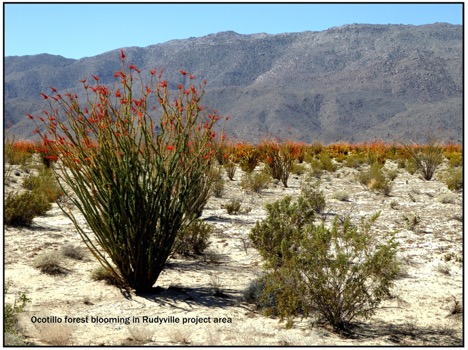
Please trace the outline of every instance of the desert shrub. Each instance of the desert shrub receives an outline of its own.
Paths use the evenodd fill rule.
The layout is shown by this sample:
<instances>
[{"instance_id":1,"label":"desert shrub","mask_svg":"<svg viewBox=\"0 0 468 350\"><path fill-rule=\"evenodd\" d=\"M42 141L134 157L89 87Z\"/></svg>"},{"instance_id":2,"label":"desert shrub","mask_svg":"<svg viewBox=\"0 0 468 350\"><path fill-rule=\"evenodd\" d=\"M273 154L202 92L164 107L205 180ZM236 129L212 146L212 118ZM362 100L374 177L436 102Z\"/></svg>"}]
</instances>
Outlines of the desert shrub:
<instances>
[{"instance_id":1,"label":"desert shrub","mask_svg":"<svg viewBox=\"0 0 468 350\"><path fill-rule=\"evenodd\" d=\"M398 158L397 161L397 167L398 169L402 169L405 168L406 164L406 159L404 158Z\"/></svg>"},{"instance_id":2,"label":"desert shrub","mask_svg":"<svg viewBox=\"0 0 468 350\"><path fill-rule=\"evenodd\" d=\"M361 171L357 176L359 182L367 187L371 190L380 192L386 195L390 193L392 187L390 181L385 174L382 169L381 165L377 163L373 163L367 171Z\"/></svg>"},{"instance_id":3,"label":"desert shrub","mask_svg":"<svg viewBox=\"0 0 468 350\"><path fill-rule=\"evenodd\" d=\"M247 288L243 291L243 298L246 302L251 303L256 305L257 309L259 309L270 315L276 315L278 314L276 306L277 306L277 301L276 294L272 291L266 292L267 283L273 279L273 275L265 274L251 281Z\"/></svg>"},{"instance_id":4,"label":"desert shrub","mask_svg":"<svg viewBox=\"0 0 468 350\"><path fill-rule=\"evenodd\" d=\"M450 190L457 191L463 189L463 171L461 167L457 168L449 167L449 168L446 172L442 178L442 179Z\"/></svg>"},{"instance_id":5,"label":"desert shrub","mask_svg":"<svg viewBox=\"0 0 468 350\"><path fill-rule=\"evenodd\" d=\"M260 155L259 150L255 146L241 143L236 146L236 151L235 149L237 159L238 159L241 170L247 173L252 173L259 163L260 161Z\"/></svg>"},{"instance_id":6,"label":"desert shrub","mask_svg":"<svg viewBox=\"0 0 468 350\"><path fill-rule=\"evenodd\" d=\"M214 112L209 114L201 104L205 89L205 83L197 84L195 78L180 70L184 84L180 84L174 93L170 92L169 83L153 70L146 76L134 65L126 63L126 56L122 49L120 53L122 68L114 74L116 81L109 87L101 83L99 77L93 75L89 82L83 81L87 104L78 101L75 93L55 94L55 88L52 96L42 95L50 103L48 117L45 122L46 131L40 134L44 145L51 148L60 160L53 168L60 180L69 189L66 195L83 216L92 232L88 232L73 213L63 208L65 214L71 219L84 242L102 266L108 269L120 283L141 292L152 289L172 251L178 232L186 227L194 218L199 217L210 195L212 179L210 170L214 166L217 143L215 127L221 117Z\"/></svg>"},{"instance_id":7,"label":"desert shrub","mask_svg":"<svg viewBox=\"0 0 468 350\"><path fill-rule=\"evenodd\" d=\"M49 210L50 210L52 206L47 197L42 193L35 191L32 192L28 191L27 192L17 193L9 193L5 199L4 216L4 221L6 225L17 226L27 226L31 225L32 221L36 216L43 215Z\"/></svg>"},{"instance_id":8,"label":"desert shrub","mask_svg":"<svg viewBox=\"0 0 468 350\"><path fill-rule=\"evenodd\" d=\"M323 154L319 155L319 160L321 165L321 169L329 172L333 172L336 171L337 167L332 161L332 158L328 155L325 153L321 153Z\"/></svg>"},{"instance_id":9,"label":"desert shrub","mask_svg":"<svg viewBox=\"0 0 468 350\"><path fill-rule=\"evenodd\" d=\"M366 158L367 164L371 165L374 164L378 164L381 166L385 165L386 159L386 155L384 150L380 149L376 149L370 148L367 153Z\"/></svg>"},{"instance_id":10,"label":"desert shrub","mask_svg":"<svg viewBox=\"0 0 468 350\"><path fill-rule=\"evenodd\" d=\"M24 292L19 292L15 293L14 301L13 304L5 302L4 305L4 346L22 346L26 345L23 337L20 333L18 322L18 315L23 312L27 304L31 301ZM11 286L11 281L7 281L4 287L4 296L8 293Z\"/></svg>"},{"instance_id":11,"label":"desert shrub","mask_svg":"<svg viewBox=\"0 0 468 350\"><path fill-rule=\"evenodd\" d=\"M54 175L50 168L44 168L36 175L30 175L24 179L22 186L26 189L40 193L42 193L45 195L49 202L54 202L62 196L63 192Z\"/></svg>"},{"instance_id":12,"label":"desert shrub","mask_svg":"<svg viewBox=\"0 0 468 350\"><path fill-rule=\"evenodd\" d=\"M321 213L325 209L326 205L325 197L323 193L319 188L319 183L312 184L310 178L306 178L304 182L301 185L301 195L298 199L302 206L302 209L309 213L309 212L314 213Z\"/></svg>"},{"instance_id":13,"label":"desert shrub","mask_svg":"<svg viewBox=\"0 0 468 350\"><path fill-rule=\"evenodd\" d=\"M281 143L272 139L264 140L260 146L260 151L262 154L266 169L273 179L281 181L284 187L287 187L287 183L295 160L297 155L300 151L296 143L290 142L285 142Z\"/></svg>"},{"instance_id":14,"label":"desert shrub","mask_svg":"<svg viewBox=\"0 0 468 350\"><path fill-rule=\"evenodd\" d=\"M196 219L185 229L178 234L174 250L175 253L186 256L193 255L203 255L204 251L207 249L210 244L210 237L214 230L213 226L211 224L207 223L200 219Z\"/></svg>"},{"instance_id":15,"label":"desert shrub","mask_svg":"<svg viewBox=\"0 0 468 350\"><path fill-rule=\"evenodd\" d=\"M406 159L404 168L408 171L408 173L412 175L416 173L418 170L418 166L415 160L411 158L407 159Z\"/></svg>"},{"instance_id":16,"label":"desert shrub","mask_svg":"<svg viewBox=\"0 0 468 350\"><path fill-rule=\"evenodd\" d=\"M268 186L271 182L271 178L269 174L265 172L261 171L259 172L251 173L247 173L243 175L240 185L243 189L252 191L257 193L264 189L268 188Z\"/></svg>"},{"instance_id":17,"label":"desert shrub","mask_svg":"<svg viewBox=\"0 0 468 350\"><path fill-rule=\"evenodd\" d=\"M349 195L346 191L342 190L337 190L339 191L335 191L332 195L332 198L336 199L340 201L348 201L349 199Z\"/></svg>"},{"instance_id":18,"label":"desert shrub","mask_svg":"<svg viewBox=\"0 0 468 350\"><path fill-rule=\"evenodd\" d=\"M227 212L229 215L238 215L241 209L241 203L240 201L236 199L233 199L224 205L223 206L224 210L225 208Z\"/></svg>"},{"instance_id":19,"label":"desert shrub","mask_svg":"<svg viewBox=\"0 0 468 350\"><path fill-rule=\"evenodd\" d=\"M229 179L232 181L234 180L235 173L237 168L235 163L229 160L224 162L223 166Z\"/></svg>"},{"instance_id":20,"label":"desert shrub","mask_svg":"<svg viewBox=\"0 0 468 350\"><path fill-rule=\"evenodd\" d=\"M223 178L221 170L219 167L213 167L210 171L210 173L208 178L212 180L210 185L211 189L211 194L213 194L216 198L220 198L224 195L225 189L225 181Z\"/></svg>"},{"instance_id":21,"label":"desert shrub","mask_svg":"<svg viewBox=\"0 0 468 350\"><path fill-rule=\"evenodd\" d=\"M361 153L354 153L349 155L348 155L344 162L343 161L343 166L351 168L357 168L366 163L366 158L365 154Z\"/></svg>"},{"instance_id":22,"label":"desert shrub","mask_svg":"<svg viewBox=\"0 0 468 350\"><path fill-rule=\"evenodd\" d=\"M333 162L331 157L325 152L322 152L317 156L313 159L312 159L310 163L314 172L316 172L317 175L321 175L322 171L335 172L337 168L337 167Z\"/></svg>"},{"instance_id":23,"label":"desert shrub","mask_svg":"<svg viewBox=\"0 0 468 350\"><path fill-rule=\"evenodd\" d=\"M298 210L299 206L289 199L282 201L283 205L277 206L275 211L269 211L268 216L251 231L252 241L266 262L266 267L273 269L263 292L268 294L275 293L276 301L276 309L281 318L291 319L299 314L303 316L317 315L337 329L342 330L357 317L370 317L383 299L388 295L398 271L398 264L396 260L397 245L393 233L379 238L372 230L372 226L379 214L374 215L368 219L362 219L359 225L353 225L348 217L341 223L336 219L329 229L324 224L316 225L303 218L304 225L296 225L289 229L270 223L277 221L273 216L281 216L283 222L294 223L302 221L291 222L287 217L300 217L302 213ZM261 237L271 237L266 240Z\"/></svg>"},{"instance_id":24,"label":"desert shrub","mask_svg":"<svg viewBox=\"0 0 468 350\"><path fill-rule=\"evenodd\" d=\"M59 252L55 251L46 251L37 256L34 260L33 266L38 269L43 273L51 275L55 275L66 274L67 270L63 266L63 260L62 256Z\"/></svg>"},{"instance_id":25,"label":"desert shrub","mask_svg":"<svg viewBox=\"0 0 468 350\"><path fill-rule=\"evenodd\" d=\"M318 142L314 142L308 146L306 150L305 158L304 160L307 161L306 158L308 158L308 156L312 156L313 157L321 153L325 148L322 144Z\"/></svg>"},{"instance_id":26,"label":"desert shrub","mask_svg":"<svg viewBox=\"0 0 468 350\"><path fill-rule=\"evenodd\" d=\"M301 195L296 202L291 196L287 196L281 200L266 205L267 214L267 218L261 221L257 221L254 228L250 232L249 237L255 247L265 261L268 268L274 268L282 265L284 260L288 258L293 253L290 249L295 241L299 240L302 233L302 228L307 224L312 224L315 216L315 211L312 205Z\"/></svg>"},{"instance_id":27,"label":"desert shrub","mask_svg":"<svg viewBox=\"0 0 468 350\"><path fill-rule=\"evenodd\" d=\"M421 220L420 216L415 213L411 212L409 213L405 213L403 216L404 222L405 220L406 225L409 230L415 230L416 226L420 224Z\"/></svg>"},{"instance_id":28,"label":"desert shrub","mask_svg":"<svg viewBox=\"0 0 468 350\"><path fill-rule=\"evenodd\" d=\"M32 141L22 140L16 140L16 138L7 136L4 141L4 162L10 165L25 165L31 158L35 151L35 146Z\"/></svg>"},{"instance_id":29,"label":"desert shrub","mask_svg":"<svg viewBox=\"0 0 468 350\"><path fill-rule=\"evenodd\" d=\"M423 176L424 180L431 180L438 166L442 163L443 159L443 147L439 144L433 140L430 140L428 145L423 146L409 145L404 145L407 152L416 165L417 169Z\"/></svg>"},{"instance_id":30,"label":"desert shrub","mask_svg":"<svg viewBox=\"0 0 468 350\"><path fill-rule=\"evenodd\" d=\"M395 180L395 179L398 175L398 171L397 169L393 169L391 170L387 170L385 173L388 179L391 181Z\"/></svg>"},{"instance_id":31,"label":"desert shrub","mask_svg":"<svg viewBox=\"0 0 468 350\"><path fill-rule=\"evenodd\" d=\"M463 165L463 156L462 152L445 152L444 154L448 161L448 165L451 167L458 167Z\"/></svg>"},{"instance_id":32,"label":"desert shrub","mask_svg":"<svg viewBox=\"0 0 468 350\"><path fill-rule=\"evenodd\" d=\"M84 254L81 248L70 244L66 244L61 248L61 252L63 256L76 260L83 260L84 256Z\"/></svg>"},{"instance_id":33,"label":"desert shrub","mask_svg":"<svg viewBox=\"0 0 468 350\"><path fill-rule=\"evenodd\" d=\"M291 173L292 173L299 176L305 174L307 170L305 166L303 164L295 163L294 163L291 169Z\"/></svg>"},{"instance_id":34,"label":"desert shrub","mask_svg":"<svg viewBox=\"0 0 468 350\"><path fill-rule=\"evenodd\" d=\"M116 278L116 276L107 269L102 266L98 266L100 267L97 267L91 271L91 279L95 281L103 281L107 284L112 285L118 285L120 284L120 280Z\"/></svg>"},{"instance_id":35,"label":"desert shrub","mask_svg":"<svg viewBox=\"0 0 468 350\"><path fill-rule=\"evenodd\" d=\"M443 204L454 204L456 201L456 196L452 193L443 193L436 197L436 199L437 201Z\"/></svg>"}]
</instances>

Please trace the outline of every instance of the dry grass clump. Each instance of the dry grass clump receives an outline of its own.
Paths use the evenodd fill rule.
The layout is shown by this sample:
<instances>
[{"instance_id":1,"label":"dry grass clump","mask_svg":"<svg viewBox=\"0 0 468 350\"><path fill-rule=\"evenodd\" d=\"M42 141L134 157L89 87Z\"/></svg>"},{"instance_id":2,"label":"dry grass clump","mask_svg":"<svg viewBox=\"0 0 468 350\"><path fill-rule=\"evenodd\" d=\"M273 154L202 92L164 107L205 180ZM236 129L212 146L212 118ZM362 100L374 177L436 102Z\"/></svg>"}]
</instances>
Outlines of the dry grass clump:
<instances>
[{"instance_id":1,"label":"dry grass clump","mask_svg":"<svg viewBox=\"0 0 468 350\"><path fill-rule=\"evenodd\" d=\"M339 191L335 191L332 195L332 198L341 201L348 201L349 199L349 195L346 191L342 190L337 190Z\"/></svg>"},{"instance_id":2,"label":"dry grass clump","mask_svg":"<svg viewBox=\"0 0 468 350\"><path fill-rule=\"evenodd\" d=\"M91 272L91 279L95 281L104 281L108 284L111 285L118 285L118 281L114 275L109 271L102 266L100 266L96 268Z\"/></svg>"},{"instance_id":3,"label":"dry grass clump","mask_svg":"<svg viewBox=\"0 0 468 350\"><path fill-rule=\"evenodd\" d=\"M62 266L63 262L63 257L59 252L55 251L47 251L39 255L35 258L33 266L38 269L43 273L51 275L60 275L68 273L67 269Z\"/></svg>"},{"instance_id":4,"label":"dry grass clump","mask_svg":"<svg viewBox=\"0 0 468 350\"><path fill-rule=\"evenodd\" d=\"M133 343L144 344L150 342L151 342L154 334L154 330L148 327L131 325L128 328L131 338L127 338L133 342L124 345L138 345Z\"/></svg>"},{"instance_id":5,"label":"dry grass clump","mask_svg":"<svg viewBox=\"0 0 468 350\"><path fill-rule=\"evenodd\" d=\"M63 256L76 260L83 260L84 256L84 254L81 248L76 246L70 245L72 244L67 244L62 247L61 252Z\"/></svg>"},{"instance_id":6,"label":"dry grass clump","mask_svg":"<svg viewBox=\"0 0 468 350\"><path fill-rule=\"evenodd\" d=\"M443 204L454 204L456 201L456 196L452 193L442 193L436 198L438 202L442 203Z\"/></svg>"},{"instance_id":7,"label":"dry grass clump","mask_svg":"<svg viewBox=\"0 0 468 350\"><path fill-rule=\"evenodd\" d=\"M463 314L463 304L454 296L452 296L452 302L448 309L449 311L449 315L459 315Z\"/></svg>"},{"instance_id":8,"label":"dry grass clump","mask_svg":"<svg viewBox=\"0 0 468 350\"><path fill-rule=\"evenodd\" d=\"M169 337L170 341L176 344L185 345L187 345L191 343L191 333L188 328L182 328L178 327L180 328L176 328L169 333Z\"/></svg>"},{"instance_id":9,"label":"dry grass clump","mask_svg":"<svg viewBox=\"0 0 468 350\"><path fill-rule=\"evenodd\" d=\"M406 223L407 228L410 230L414 230L416 227L416 226L420 224L421 220L420 216L415 213L411 213L413 212L409 213L406 213L403 217L403 218Z\"/></svg>"},{"instance_id":10,"label":"dry grass clump","mask_svg":"<svg viewBox=\"0 0 468 350\"><path fill-rule=\"evenodd\" d=\"M51 345L56 346L63 346L72 345L72 339L74 328L72 325L61 323L35 323L34 325L38 333L41 340Z\"/></svg>"},{"instance_id":11,"label":"dry grass clump","mask_svg":"<svg viewBox=\"0 0 468 350\"><path fill-rule=\"evenodd\" d=\"M222 290L223 286L220 275L220 273L209 272L210 281L209 284L212 289L214 294L216 295L221 294L223 294Z\"/></svg>"}]
</instances>

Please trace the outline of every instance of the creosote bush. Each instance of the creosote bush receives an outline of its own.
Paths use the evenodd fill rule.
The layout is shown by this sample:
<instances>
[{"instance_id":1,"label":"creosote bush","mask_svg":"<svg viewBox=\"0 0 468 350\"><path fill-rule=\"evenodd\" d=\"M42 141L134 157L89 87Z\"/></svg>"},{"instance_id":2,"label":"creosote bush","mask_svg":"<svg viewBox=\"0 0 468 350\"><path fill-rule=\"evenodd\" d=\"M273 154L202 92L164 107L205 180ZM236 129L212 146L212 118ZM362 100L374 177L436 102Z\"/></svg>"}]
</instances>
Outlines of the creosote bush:
<instances>
[{"instance_id":1,"label":"creosote bush","mask_svg":"<svg viewBox=\"0 0 468 350\"><path fill-rule=\"evenodd\" d=\"M11 193L5 198L4 217L4 221L6 225L17 226L28 226L32 224L32 220L37 216L44 215L52 206L48 199L43 193L36 191L26 191L28 192L16 193Z\"/></svg>"},{"instance_id":2,"label":"creosote bush","mask_svg":"<svg viewBox=\"0 0 468 350\"><path fill-rule=\"evenodd\" d=\"M271 176L267 173L263 171L251 173L245 173L242 177L240 185L243 189L252 191L256 193L260 192L264 189L267 189L271 181Z\"/></svg>"},{"instance_id":3,"label":"creosote bush","mask_svg":"<svg viewBox=\"0 0 468 350\"><path fill-rule=\"evenodd\" d=\"M277 306L277 300L276 296L274 292L267 293L265 292L267 285L268 281L272 279L272 275L264 274L251 281L247 288L243 293L243 297L246 302L255 304L257 308L263 311L269 315L277 315L278 313L276 306Z\"/></svg>"},{"instance_id":4,"label":"creosote bush","mask_svg":"<svg viewBox=\"0 0 468 350\"><path fill-rule=\"evenodd\" d=\"M57 162L54 171L67 189L65 194L84 217L93 233L89 234L71 211L64 207L62 209L74 223L84 242L96 258L115 278L122 285L130 287L139 292L151 290L172 251L177 235L195 218L199 217L211 191L210 171L214 163L216 150L220 143L216 136L215 127L220 118L216 112L207 113L201 103L206 83L196 85L194 76L182 70L179 84L174 94L169 91L170 83L162 78L162 71L150 70L148 77L142 74L134 64L127 64L125 52L121 49L120 56L122 69L114 74L116 81L111 88L101 82L97 75L81 81L86 95L85 101L79 100L78 95L73 93L60 94L54 87L51 95L40 94L51 105L44 115L30 118L37 119L44 123L46 131L40 132L44 150L50 150L46 158Z\"/></svg>"},{"instance_id":5,"label":"creosote bush","mask_svg":"<svg viewBox=\"0 0 468 350\"><path fill-rule=\"evenodd\" d=\"M391 182L387 176L382 169L381 165L378 163L373 163L368 170L360 172L357 176L359 182L364 185L368 187L370 190L380 192L388 196L391 191L392 186Z\"/></svg>"},{"instance_id":6,"label":"creosote bush","mask_svg":"<svg viewBox=\"0 0 468 350\"><path fill-rule=\"evenodd\" d=\"M54 202L62 196L63 192L55 177L50 168L42 168L37 175L29 175L23 182L22 186L26 189L40 193L45 195L49 202Z\"/></svg>"},{"instance_id":7,"label":"creosote bush","mask_svg":"<svg viewBox=\"0 0 468 350\"><path fill-rule=\"evenodd\" d=\"M195 219L189 226L183 230L179 232L176 240L174 252L178 254L186 256L195 255L203 255L203 254L210 244L210 237L214 230L213 226L211 224L207 223L200 219Z\"/></svg>"},{"instance_id":8,"label":"creosote bush","mask_svg":"<svg viewBox=\"0 0 468 350\"><path fill-rule=\"evenodd\" d=\"M442 181L444 181L449 189L455 191L459 191L463 189L463 169L460 167L455 168L450 166L442 177Z\"/></svg>"},{"instance_id":9,"label":"creosote bush","mask_svg":"<svg viewBox=\"0 0 468 350\"><path fill-rule=\"evenodd\" d=\"M227 204L223 205L223 208L226 209L227 213L230 215L236 215L240 213L241 207L241 203L240 201L236 199L231 199Z\"/></svg>"},{"instance_id":10,"label":"creosote bush","mask_svg":"<svg viewBox=\"0 0 468 350\"><path fill-rule=\"evenodd\" d=\"M359 224L353 224L348 217L340 223L337 219L329 226L324 223L314 224L313 216L302 210L301 205L306 199L301 198L294 202L290 196L281 200L267 206L268 215L251 230L250 237L255 247L265 261L265 268L269 271L262 287L264 300L271 300L273 295L276 304L274 309L282 319L287 319L289 323L297 315L305 316L316 315L339 330L345 329L356 317L370 317L383 299L388 295L399 268L396 260L397 244L393 234L377 235L371 228L378 217L378 213L367 219L362 219Z\"/></svg>"}]
</instances>

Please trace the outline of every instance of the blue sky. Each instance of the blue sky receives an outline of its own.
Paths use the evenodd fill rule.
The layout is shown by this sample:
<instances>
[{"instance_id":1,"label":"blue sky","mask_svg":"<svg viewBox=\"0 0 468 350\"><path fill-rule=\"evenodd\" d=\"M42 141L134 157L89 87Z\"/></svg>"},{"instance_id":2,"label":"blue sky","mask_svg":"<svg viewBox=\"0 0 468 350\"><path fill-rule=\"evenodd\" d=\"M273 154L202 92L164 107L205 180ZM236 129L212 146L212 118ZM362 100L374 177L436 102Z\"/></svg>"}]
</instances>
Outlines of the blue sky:
<instances>
[{"instance_id":1,"label":"blue sky","mask_svg":"<svg viewBox=\"0 0 468 350\"><path fill-rule=\"evenodd\" d=\"M335 26L354 23L391 24L409 24L418 25L439 22L462 24L463 13L463 4L378 4L273 4L222 4L120 4L116 3L108 4L4 4L4 56L49 53L75 59L92 56L108 51L129 46L138 46L143 47L171 40L202 36L222 31L232 30L242 34L258 33L262 32L273 34L288 32L319 31Z\"/></svg>"}]
</instances>

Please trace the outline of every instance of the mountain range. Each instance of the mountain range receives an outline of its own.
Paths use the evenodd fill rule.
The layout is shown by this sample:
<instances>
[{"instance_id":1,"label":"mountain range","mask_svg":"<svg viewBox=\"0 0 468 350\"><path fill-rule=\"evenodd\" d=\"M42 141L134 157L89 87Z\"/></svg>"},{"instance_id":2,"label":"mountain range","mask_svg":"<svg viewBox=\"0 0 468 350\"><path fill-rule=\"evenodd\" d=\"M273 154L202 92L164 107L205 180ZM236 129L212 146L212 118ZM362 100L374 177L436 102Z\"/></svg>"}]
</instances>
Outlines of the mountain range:
<instances>
[{"instance_id":1,"label":"mountain range","mask_svg":"<svg viewBox=\"0 0 468 350\"><path fill-rule=\"evenodd\" d=\"M162 43L145 47L126 47L127 62L136 65L144 72L154 68L165 68L165 75L170 87L176 89L181 79L179 70L185 70L207 82L206 93L204 102L208 109L217 109L221 115L232 117L225 128L232 139L257 142L268 136L307 142L363 142L377 140L404 142L426 142L428 134L444 141L461 142L463 134L463 29L461 25L436 23L421 26L352 24L321 31L309 31L297 33L243 35L230 31ZM102 83L111 84L115 81L114 72L120 69L119 47L112 51L76 60L48 54L4 57L4 122L8 133L23 138L33 138L35 125L26 117L26 113L38 115L47 107L39 92L49 93L51 85L61 91L82 93L82 84L78 81L95 75L100 76Z\"/></svg>"}]
</instances>

